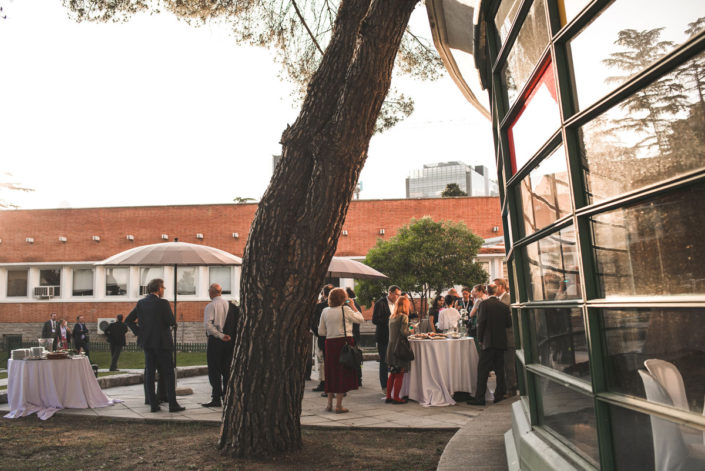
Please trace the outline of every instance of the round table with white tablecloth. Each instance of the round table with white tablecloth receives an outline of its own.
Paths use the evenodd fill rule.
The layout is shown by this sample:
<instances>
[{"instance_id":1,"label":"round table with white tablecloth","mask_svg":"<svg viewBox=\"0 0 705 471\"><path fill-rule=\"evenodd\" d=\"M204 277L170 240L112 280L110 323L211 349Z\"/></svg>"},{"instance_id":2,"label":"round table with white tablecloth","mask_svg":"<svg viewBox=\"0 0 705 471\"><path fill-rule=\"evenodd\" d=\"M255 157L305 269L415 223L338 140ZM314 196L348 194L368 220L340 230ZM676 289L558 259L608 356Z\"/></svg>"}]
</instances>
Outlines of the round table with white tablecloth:
<instances>
[{"instance_id":1,"label":"round table with white tablecloth","mask_svg":"<svg viewBox=\"0 0 705 471\"><path fill-rule=\"evenodd\" d=\"M40 419L45 420L49 418L58 410L66 408L93 408L109 406L121 401L108 398L101 389L96 379L88 357L78 357L71 359L47 360L8 360L8 402L11 410L4 418L16 418L36 413Z\"/></svg>"},{"instance_id":2,"label":"round table with white tablecloth","mask_svg":"<svg viewBox=\"0 0 705 471\"><path fill-rule=\"evenodd\" d=\"M466 337L458 339L428 340L409 340L415 358L411 365L409 373L404 375L404 380L401 392L401 396L406 396L424 406L441 406L454 405L453 394L460 391L474 393L476 387L479 356L473 338ZM488 390L486 396L486 401L493 401L493 394Z\"/></svg>"}]
</instances>

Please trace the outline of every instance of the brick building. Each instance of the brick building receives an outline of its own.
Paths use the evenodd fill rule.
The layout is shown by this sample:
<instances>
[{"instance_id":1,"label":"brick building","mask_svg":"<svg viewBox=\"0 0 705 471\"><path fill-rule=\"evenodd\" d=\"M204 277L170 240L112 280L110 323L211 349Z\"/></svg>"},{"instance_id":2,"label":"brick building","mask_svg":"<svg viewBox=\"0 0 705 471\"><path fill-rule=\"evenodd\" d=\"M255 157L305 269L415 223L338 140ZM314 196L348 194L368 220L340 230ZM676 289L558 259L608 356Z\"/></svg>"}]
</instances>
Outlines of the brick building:
<instances>
[{"instance_id":1,"label":"brick building","mask_svg":"<svg viewBox=\"0 0 705 471\"><path fill-rule=\"evenodd\" d=\"M0 333L5 334L21 334L32 339L52 312L72 323L80 313L92 324L103 318L113 318L120 313L127 314L140 296L140 287L156 275L165 279L168 299L173 299L173 268L136 267L108 268L95 264L129 248L172 240L209 245L242 257L251 222L257 208L256 204L203 205L0 211ZM492 277L502 276L504 255L499 200L494 196L440 199L356 200L351 203L336 255L362 259L379 238L389 239L413 218L429 216L436 220L462 221L475 233L489 242L477 257ZM179 267L177 319L180 323L182 339L200 341L203 308L208 301L207 287L213 280L223 284L227 296L239 298L239 267ZM341 285L352 286L354 280L341 280Z\"/></svg>"}]
</instances>

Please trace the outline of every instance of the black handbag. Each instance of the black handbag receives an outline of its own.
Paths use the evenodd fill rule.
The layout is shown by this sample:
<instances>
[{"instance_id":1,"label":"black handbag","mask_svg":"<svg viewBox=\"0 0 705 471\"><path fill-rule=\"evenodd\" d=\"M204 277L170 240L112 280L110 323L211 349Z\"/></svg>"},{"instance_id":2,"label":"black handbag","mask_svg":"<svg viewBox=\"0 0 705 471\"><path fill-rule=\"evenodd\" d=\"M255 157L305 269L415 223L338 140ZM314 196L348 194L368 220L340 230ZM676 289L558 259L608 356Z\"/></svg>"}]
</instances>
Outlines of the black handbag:
<instances>
[{"instance_id":1,"label":"black handbag","mask_svg":"<svg viewBox=\"0 0 705 471\"><path fill-rule=\"evenodd\" d=\"M361 350L356 346L345 343L341 349L339 359L339 363L344 367L356 370L360 368L361 366L363 355ZM344 337L346 338L345 314L343 305L341 306L343 325L343 329Z\"/></svg>"},{"instance_id":2,"label":"black handbag","mask_svg":"<svg viewBox=\"0 0 705 471\"><path fill-rule=\"evenodd\" d=\"M409 341L407 337L400 333L399 339L398 341L396 355L401 361L407 362L413 361L415 358L414 352L411 349Z\"/></svg>"}]
</instances>

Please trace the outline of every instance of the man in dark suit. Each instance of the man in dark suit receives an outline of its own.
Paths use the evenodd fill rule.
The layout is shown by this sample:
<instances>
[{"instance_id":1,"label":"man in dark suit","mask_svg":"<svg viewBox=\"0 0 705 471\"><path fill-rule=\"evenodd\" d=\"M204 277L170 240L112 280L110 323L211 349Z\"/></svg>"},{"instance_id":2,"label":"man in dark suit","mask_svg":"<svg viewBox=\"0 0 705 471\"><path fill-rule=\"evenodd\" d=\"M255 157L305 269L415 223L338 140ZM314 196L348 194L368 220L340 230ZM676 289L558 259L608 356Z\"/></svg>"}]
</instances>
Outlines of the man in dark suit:
<instances>
[{"instance_id":1,"label":"man in dark suit","mask_svg":"<svg viewBox=\"0 0 705 471\"><path fill-rule=\"evenodd\" d=\"M481 345L478 370L477 386L474 397L467 402L471 405L484 405L488 379L490 371L494 371L496 376L495 404L502 400L506 392L504 365L504 354L507 348L507 338L506 329L511 327L511 319L509 307L497 298L498 291L496 285L492 284L488 286L489 298L483 301L478 308L477 337Z\"/></svg>"},{"instance_id":2,"label":"man in dark suit","mask_svg":"<svg viewBox=\"0 0 705 471\"><path fill-rule=\"evenodd\" d=\"M118 371L118 360L122 350L126 343L125 336L127 332L127 327L123 322L123 314L118 314L116 318L116 322L109 324L106 328L104 332L110 345L111 353L111 358L110 371Z\"/></svg>"},{"instance_id":3,"label":"man in dark suit","mask_svg":"<svg viewBox=\"0 0 705 471\"><path fill-rule=\"evenodd\" d=\"M172 359L173 342L171 335L171 327L175 325L175 320L169 302L163 299L165 287L162 279L153 279L148 283L147 290L149 294L138 302L136 306L126 319L126 323L133 332L139 332L144 350L146 370L145 380L148 390L148 396L152 413L160 410L159 402L154 388L155 372L158 364L160 369L160 373L164 373L170 412L178 412L186 409L176 403L174 366Z\"/></svg>"},{"instance_id":4,"label":"man in dark suit","mask_svg":"<svg viewBox=\"0 0 705 471\"><path fill-rule=\"evenodd\" d=\"M56 319L57 315L53 311L50 315L50 319L43 324L41 338L53 338L56 336L59 325Z\"/></svg>"},{"instance_id":5,"label":"man in dark suit","mask_svg":"<svg viewBox=\"0 0 705 471\"><path fill-rule=\"evenodd\" d=\"M376 326L376 331L375 335L378 348L380 365L379 374L380 384L384 394L386 395L387 389L388 367L386 361L386 353L389 340L389 319L394 308L395 303L401 294L401 289L395 285L391 285L388 290L388 295L381 298L375 303L373 311L373 322Z\"/></svg>"},{"instance_id":6,"label":"man in dark suit","mask_svg":"<svg viewBox=\"0 0 705 471\"><path fill-rule=\"evenodd\" d=\"M72 335L75 348L78 351L83 350L88 357L89 355L89 332L85 322L84 316L81 315L77 316L77 321L74 327Z\"/></svg>"}]
</instances>

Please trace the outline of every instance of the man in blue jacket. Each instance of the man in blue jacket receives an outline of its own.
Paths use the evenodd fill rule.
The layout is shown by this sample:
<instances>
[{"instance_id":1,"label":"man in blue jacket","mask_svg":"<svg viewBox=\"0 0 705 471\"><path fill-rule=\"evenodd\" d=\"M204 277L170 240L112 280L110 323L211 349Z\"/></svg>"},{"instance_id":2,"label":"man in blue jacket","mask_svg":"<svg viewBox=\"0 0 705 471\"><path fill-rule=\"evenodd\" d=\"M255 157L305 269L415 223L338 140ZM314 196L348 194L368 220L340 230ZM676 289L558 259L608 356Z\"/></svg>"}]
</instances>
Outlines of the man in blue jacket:
<instances>
[{"instance_id":1,"label":"man in blue jacket","mask_svg":"<svg viewBox=\"0 0 705 471\"><path fill-rule=\"evenodd\" d=\"M161 410L154 388L155 372L158 364L161 374L163 371L166 381L167 397L169 405L169 412L178 412L185 409L176 402L174 366L172 360L173 343L170 329L176 324L169 302L163 298L165 287L162 279L152 279L147 286L148 296L138 301L136 306L126 319L126 323L131 330L140 336L145 354L146 373L145 378L152 413Z\"/></svg>"}]
</instances>

